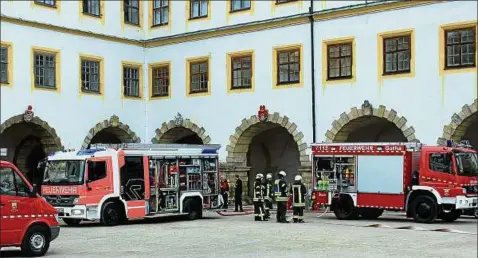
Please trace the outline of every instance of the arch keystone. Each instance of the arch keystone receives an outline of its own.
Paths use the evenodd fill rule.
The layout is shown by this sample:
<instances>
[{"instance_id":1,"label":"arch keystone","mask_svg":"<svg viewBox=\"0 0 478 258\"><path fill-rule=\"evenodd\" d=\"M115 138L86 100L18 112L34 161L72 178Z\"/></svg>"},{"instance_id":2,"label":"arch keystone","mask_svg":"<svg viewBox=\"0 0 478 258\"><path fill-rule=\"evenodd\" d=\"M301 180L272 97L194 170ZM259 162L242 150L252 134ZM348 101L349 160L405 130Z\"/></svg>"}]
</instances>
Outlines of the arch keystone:
<instances>
[{"instance_id":1,"label":"arch keystone","mask_svg":"<svg viewBox=\"0 0 478 258\"><path fill-rule=\"evenodd\" d=\"M108 120L104 120L98 123L88 131L88 133L85 137L81 148L84 149L88 148L96 134L106 129L111 128L116 128L124 132L124 133L129 139L125 141L134 143L138 143L142 141L141 140L136 133L131 130L129 125L122 123L117 115L113 114Z\"/></svg>"},{"instance_id":2,"label":"arch keystone","mask_svg":"<svg viewBox=\"0 0 478 258\"><path fill-rule=\"evenodd\" d=\"M183 128L188 130L192 132L198 136L204 144L209 144L211 141L211 137L206 134L206 128L199 126L188 118L184 119L182 115L179 112L172 120L162 123L161 128L155 129L155 136L151 140L152 143L159 143L164 140L168 137L167 133L171 130L178 128Z\"/></svg>"}]
</instances>

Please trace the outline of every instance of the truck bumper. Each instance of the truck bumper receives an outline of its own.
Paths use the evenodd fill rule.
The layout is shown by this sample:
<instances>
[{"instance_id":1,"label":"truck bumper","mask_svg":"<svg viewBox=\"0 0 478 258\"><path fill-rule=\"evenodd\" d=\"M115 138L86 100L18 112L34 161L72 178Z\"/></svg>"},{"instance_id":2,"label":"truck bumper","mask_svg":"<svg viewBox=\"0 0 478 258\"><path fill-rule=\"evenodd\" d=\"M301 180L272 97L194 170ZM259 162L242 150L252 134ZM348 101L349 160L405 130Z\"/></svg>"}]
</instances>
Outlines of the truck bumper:
<instances>
[{"instance_id":1,"label":"truck bumper","mask_svg":"<svg viewBox=\"0 0 478 258\"><path fill-rule=\"evenodd\" d=\"M55 207L58 213L58 217L61 218L81 219L87 219L87 213L86 206L84 205L76 205L72 207Z\"/></svg>"},{"instance_id":2,"label":"truck bumper","mask_svg":"<svg viewBox=\"0 0 478 258\"><path fill-rule=\"evenodd\" d=\"M470 209L477 208L478 206L478 197L471 197L461 196L457 196L456 199L455 204L455 208L458 209Z\"/></svg>"},{"instance_id":3,"label":"truck bumper","mask_svg":"<svg viewBox=\"0 0 478 258\"><path fill-rule=\"evenodd\" d=\"M51 241L52 241L56 239L59 235L60 231L60 226L50 226L51 234L50 242Z\"/></svg>"}]
</instances>

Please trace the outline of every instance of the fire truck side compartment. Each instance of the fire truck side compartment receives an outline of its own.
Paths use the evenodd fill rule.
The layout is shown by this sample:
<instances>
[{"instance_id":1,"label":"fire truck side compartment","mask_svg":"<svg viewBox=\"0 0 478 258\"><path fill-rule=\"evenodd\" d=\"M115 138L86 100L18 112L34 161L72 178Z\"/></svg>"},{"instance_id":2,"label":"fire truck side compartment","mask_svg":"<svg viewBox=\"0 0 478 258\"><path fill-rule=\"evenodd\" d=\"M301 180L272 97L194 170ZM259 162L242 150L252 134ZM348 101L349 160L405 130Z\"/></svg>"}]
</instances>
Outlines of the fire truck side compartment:
<instances>
[{"instance_id":1,"label":"fire truck side compartment","mask_svg":"<svg viewBox=\"0 0 478 258\"><path fill-rule=\"evenodd\" d=\"M402 194L404 189L403 184L404 158L403 156L381 156L373 155L375 156L358 155L357 180L357 191L360 193L370 193L393 194Z\"/></svg>"}]
</instances>

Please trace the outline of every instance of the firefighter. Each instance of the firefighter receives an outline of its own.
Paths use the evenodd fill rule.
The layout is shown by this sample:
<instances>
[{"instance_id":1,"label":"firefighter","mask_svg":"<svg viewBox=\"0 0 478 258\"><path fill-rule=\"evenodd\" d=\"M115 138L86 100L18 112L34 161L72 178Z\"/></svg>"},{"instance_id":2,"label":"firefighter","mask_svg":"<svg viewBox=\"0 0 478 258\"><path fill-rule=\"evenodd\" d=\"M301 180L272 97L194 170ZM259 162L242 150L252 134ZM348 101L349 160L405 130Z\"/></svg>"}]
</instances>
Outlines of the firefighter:
<instances>
[{"instance_id":1,"label":"firefighter","mask_svg":"<svg viewBox=\"0 0 478 258\"><path fill-rule=\"evenodd\" d=\"M293 222L295 223L300 222L298 223L303 223L304 210L305 206L305 195L307 194L307 190L305 186L302 182L302 178L300 175L296 175L294 180L294 184L292 186L292 191L293 199L292 197L293 217Z\"/></svg>"},{"instance_id":2,"label":"firefighter","mask_svg":"<svg viewBox=\"0 0 478 258\"><path fill-rule=\"evenodd\" d=\"M228 209L228 203L229 185L227 179L226 180L223 176L220 185L220 193L222 197L224 202L223 207L224 209Z\"/></svg>"},{"instance_id":3,"label":"firefighter","mask_svg":"<svg viewBox=\"0 0 478 258\"><path fill-rule=\"evenodd\" d=\"M253 198L254 208L254 213L255 221L265 221L264 213L263 208L264 208L263 204L264 196L264 186L262 182L263 176L262 174L257 174L255 183L254 184L254 194Z\"/></svg>"},{"instance_id":4,"label":"firefighter","mask_svg":"<svg viewBox=\"0 0 478 258\"><path fill-rule=\"evenodd\" d=\"M287 192L287 184L285 180L286 172L282 171L280 171L278 175L278 179L276 181L275 179L274 188L274 193L275 199L277 203L277 222L280 223L290 223L286 220L287 204L288 199Z\"/></svg>"},{"instance_id":5,"label":"firefighter","mask_svg":"<svg viewBox=\"0 0 478 258\"><path fill-rule=\"evenodd\" d=\"M265 212L265 216L268 220L270 217L270 209L271 211L273 209L272 205L272 201L274 196L273 187L272 176L270 173L266 175L266 179L264 183L265 190L264 199Z\"/></svg>"}]
</instances>

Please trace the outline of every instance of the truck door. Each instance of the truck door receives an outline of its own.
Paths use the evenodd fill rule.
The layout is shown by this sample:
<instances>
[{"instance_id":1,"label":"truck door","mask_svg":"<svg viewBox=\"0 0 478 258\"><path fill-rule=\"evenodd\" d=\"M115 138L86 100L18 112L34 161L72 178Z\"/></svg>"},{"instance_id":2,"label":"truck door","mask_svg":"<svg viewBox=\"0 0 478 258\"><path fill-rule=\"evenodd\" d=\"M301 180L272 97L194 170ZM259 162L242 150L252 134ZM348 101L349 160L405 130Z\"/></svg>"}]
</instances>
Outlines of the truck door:
<instances>
[{"instance_id":1,"label":"truck door","mask_svg":"<svg viewBox=\"0 0 478 258\"><path fill-rule=\"evenodd\" d=\"M425 164L423 164L427 166L427 169L421 171L428 171L428 173L425 173L420 176L420 182L422 182L422 185L425 185L438 188L449 188L453 187L455 179L454 163L453 154L448 152L435 152L431 153L428 153Z\"/></svg>"},{"instance_id":2,"label":"truck door","mask_svg":"<svg viewBox=\"0 0 478 258\"><path fill-rule=\"evenodd\" d=\"M125 165L121 168L121 172L120 176L121 180L121 195L127 204L127 214L128 218L140 218L145 216L146 214L145 200L149 199L150 188L149 164L148 157L138 156L125 156Z\"/></svg>"},{"instance_id":3,"label":"truck door","mask_svg":"<svg viewBox=\"0 0 478 258\"><path fill-rule=\"evenodd\" d=\"M87 191L86 192L87 203L98 204L102 199L106 195L110 194L114 192L113 181L113 171L111 159L108 157L99 157L95 158L92 158L87 161L86 182ZM102 207L98 207L99 210Z\"/></svg>"},{"instance_id":4,"label":"truck door","mask_svg":"<svg viewBox=\"0 0 478 258\"><path fill-rule=\"evenodd\" d=\"M32 216L40 215L41 213L36 206L35 198L30 197L31 187L22 178L17 171L10 167L0 167L0 205L1 223L0 232L1 246L6 245L19 244L23 238L22 233L28 226Z\"/></svg>"}]
</instances>

